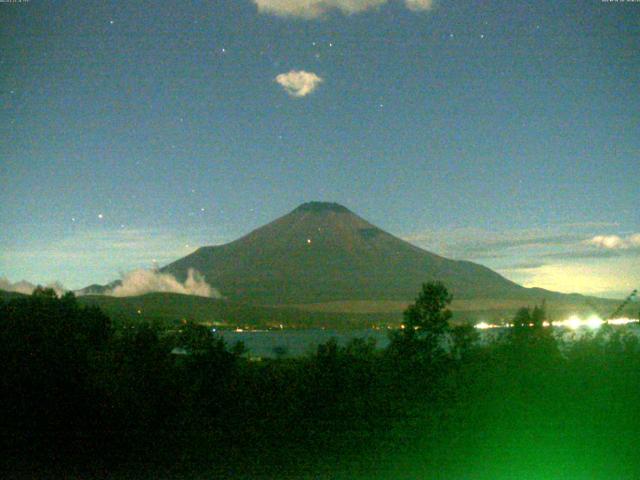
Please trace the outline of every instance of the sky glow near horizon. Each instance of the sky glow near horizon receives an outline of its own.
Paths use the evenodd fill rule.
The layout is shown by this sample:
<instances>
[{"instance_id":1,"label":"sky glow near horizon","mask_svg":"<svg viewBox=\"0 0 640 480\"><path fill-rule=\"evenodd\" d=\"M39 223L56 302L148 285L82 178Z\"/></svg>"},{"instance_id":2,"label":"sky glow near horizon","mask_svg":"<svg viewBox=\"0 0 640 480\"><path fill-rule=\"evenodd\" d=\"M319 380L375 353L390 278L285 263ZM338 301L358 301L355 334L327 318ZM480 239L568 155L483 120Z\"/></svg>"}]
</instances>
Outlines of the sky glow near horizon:
<instances>
[{"instance_id":1,"label":"sky glow near horizon","mask_svg":"<svg viewBox=\"0 0 640 480\"><path fill-rule=\"evenodd\" d=\"M226 243L310 200L335 201L391 233L438 254L483 263L522 285L621 298L640 285L640 192L637 171L640 148L640 23L640 3L603 2L465 2L413 0L220 0L189 5L142 2L0 3L3 55L0 61L0 139L0 277L42 283L59 281L69 289L111 281L121 273L171 262L203 245Z\"/></svg>"}]
</instances>

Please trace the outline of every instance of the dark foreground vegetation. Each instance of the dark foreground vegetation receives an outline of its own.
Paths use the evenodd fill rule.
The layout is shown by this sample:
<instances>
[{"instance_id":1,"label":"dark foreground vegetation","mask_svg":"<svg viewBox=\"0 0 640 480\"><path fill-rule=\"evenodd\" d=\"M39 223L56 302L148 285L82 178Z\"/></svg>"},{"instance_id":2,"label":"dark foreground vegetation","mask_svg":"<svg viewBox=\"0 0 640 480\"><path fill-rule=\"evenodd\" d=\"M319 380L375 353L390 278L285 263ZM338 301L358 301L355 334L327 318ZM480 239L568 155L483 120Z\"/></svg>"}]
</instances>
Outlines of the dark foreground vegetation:
<instances>
[{"instance_id":1,"label":"dark foreground vegetation","mask_svg":"<svg viewBox=\"0 0 640 480\"><path fill-rule=\"evenodd\" d=\"M58 299L52 291L39 289L30 297L0 303L0 419L3 478L254 478L507 479L640 478L640 351L637 338L629 329L604 327L563 344L543 326L544 308L519 310L512 327L493 342L480 342L476 330L467 326L451 328L448 307L451 298L442 284L429 283L405 314L405 329L395 333L386 351L359 339L342 348L332 341L319 347L314 355L296 359L248 360L241 345L228 346L204 327L187 323L177 330L164 332L144 323L115 325L97 308L79 306L71 293Z\"/></svg>"}]
</instances>

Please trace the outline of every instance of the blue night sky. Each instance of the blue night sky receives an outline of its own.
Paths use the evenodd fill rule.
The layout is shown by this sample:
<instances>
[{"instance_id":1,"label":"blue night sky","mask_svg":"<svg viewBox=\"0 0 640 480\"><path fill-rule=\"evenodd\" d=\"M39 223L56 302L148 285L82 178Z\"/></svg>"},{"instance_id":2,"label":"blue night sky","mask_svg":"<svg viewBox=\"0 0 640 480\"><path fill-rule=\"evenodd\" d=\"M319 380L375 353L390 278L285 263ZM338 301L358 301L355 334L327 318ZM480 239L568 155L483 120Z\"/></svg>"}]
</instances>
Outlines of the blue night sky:
<instances>
[{"instance_id":1,"label":"blue night sky","mask_svg":"<svg viewBox=\"0 0 640 480\"><path fill-rule=\"evenodd\" d=\"M71 289L115 279L121 272L171 261L202 245L228 242L310 200L337 201L387 231L442 255L478 261L525 285L619 297L640 286L640 3L587 1L269 0L216 0L207 2L90 1L0 3L0 277L43 283L58 280Z\"/></svg>"}]
</instances>

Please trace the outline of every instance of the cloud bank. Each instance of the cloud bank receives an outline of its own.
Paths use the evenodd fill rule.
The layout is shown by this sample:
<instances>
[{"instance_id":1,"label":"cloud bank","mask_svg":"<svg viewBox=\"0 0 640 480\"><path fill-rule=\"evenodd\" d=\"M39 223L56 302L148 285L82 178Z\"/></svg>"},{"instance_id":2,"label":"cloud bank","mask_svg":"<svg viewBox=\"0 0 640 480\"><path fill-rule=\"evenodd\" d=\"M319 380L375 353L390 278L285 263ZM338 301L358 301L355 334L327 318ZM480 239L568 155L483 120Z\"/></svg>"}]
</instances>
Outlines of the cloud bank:
<instances>
[{"instance_id":1,"label":"cloud bank","mask_svg":"<svg viewBox=\"0 0 640 480\"><path fill-rule=\"evenodd\" d=\"M313 19L320 18L332 11L336 11L346 15L361 13L368 10L374 9L389 3L389 0L252 0L257 7L259 12L284 17L293 17L307 19ZM417 12L431 10L434 5L433 0L404 0L403 3L409 10Z\"/></svg>"},{"instance_id":2,"label":"cloud bank","mask_svg":"<svg viewBox=\"0 0 640 480\"><path fill-rule=\"evenodd\" d=\"M588 245L594 246L605 249L616 250L623 250L635 248L640 248L640 232L626 237L622 237L617 235L598 235L593 237L585 242Z\"/></svg>"},{"instance_id":3,"label":"cloud bank","mask_svg":"<svg viewBox=\"0 0 640 480\"><path fill-rule=\"evenodd\" d=\"M193 269L189 269L187 278L184 283L179 282L173 275L153 270L138 269L122 275L121 284L106 293L106 295L118 297L136 296L154 292L158 292L175 293L213 298L221 298L220 293L206 282L201 274Z\"/></svg>"},{"instance_id":4,"label":"cloud bank","mask_svg":"<svg viewBox=\"0 0 640 480\"><path fill-rule=\"evenodd\" d=\"M2 290L30 295L31 295L36 288L36 285L24 280L12 283L5 277L0 277L0 290ZM60 282L52 282L44 286L47 288L52 288L59 297L67 291Z\"/></svg>"},{"instance_id":5,"label":"cloud bank","mask_svg":"<svg viewBox=\"0 0 640 480\"><path fill-rule=\"evenodd\" d=\"M292 70L287 73L283 73L276 76L275 81L284 88L287 93L294 97L300 98L310 94L323 82L323 79L314 73L310 72Z\"/></svg>"},{"instance_id":6,"label":"cloud bank","mask_svg":"<svg viewBox=\"0 0 640 480\"><path fill-rule=\"evenodd\" d=\"M120 297L136 296L154 292L175 293L213 298L223 298L218 290L210 286L199 272L190 268L185 282L178 281L173 275L155 270L137 269L121 275L121 279L113 289L106 291L104 295ZM12 283L7 277L0 277L0 290L31 295L38 286L25 280ZM60 282L51 282L44 287L51 288L60 296L68 291ZM78 296L83 293L77 292Z\"/></svg>"}]
</instances>

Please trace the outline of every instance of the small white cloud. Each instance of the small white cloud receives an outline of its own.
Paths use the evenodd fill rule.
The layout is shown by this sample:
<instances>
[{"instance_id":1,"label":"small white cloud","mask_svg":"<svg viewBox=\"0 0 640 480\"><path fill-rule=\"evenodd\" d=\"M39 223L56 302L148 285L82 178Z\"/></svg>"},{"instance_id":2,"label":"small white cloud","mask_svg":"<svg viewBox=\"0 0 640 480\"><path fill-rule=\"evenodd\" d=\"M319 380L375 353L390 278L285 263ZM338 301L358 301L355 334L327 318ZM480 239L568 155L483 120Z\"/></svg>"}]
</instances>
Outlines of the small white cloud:
<instances>
[{"instance_id":1,"label":"small white cloud","mask_svg":"<svg viewBox=\"0 0 640 480\"><path fill-rule=\"evenodd\" d=\"M282 86L289 95L299 98L304 97L314 91L323 81L323 79L314 73L310 72L292 70L287 73L283 73L276 76L275 81Z\"/></svg>"},{"instance_id":2,"label":"small white cloud","mask_svg":"<svg viewBox=\"0 0 640 480\"><path fill-rule=\"evenodd\" d=\"M252 0L257 5L259 13L265 13L283 17L295 17L307 19L313 19L321 17L330 11L334 10L348 15L362 12L386 4L389 0Z\"/></svg>"},{"instance_id":3,"label":"small white cloud","mask_svg":"<svg viewBox=\"0 0 640 480\"><path fill-rule=\"evenodd\" d=\"M187 278L184 283L179 282L173 275L153 270L138 269L122 275L121 284L105 294L117 297L137 296L153 292L163 292L176 293L206 297L217 298L221 298L220 293L209 285L204 279L202 275L193 269L189 269Z\"/></svg>"},{"instance_id":4,"label":"small white cloud","mask_svg":"<svg viewBox=\"0 0 640 480\"><path fill-rule=\"evenodd\" d=\"M622 248L624 243L623 239L616 235L599 235L594 237L587 241L588 244L596 246L603 248L611 249L615 249Z\"/></svg>"},{"instance_id":5,"label":"small white cloud","mask_svg":"<svg viewBox=\"0 0 640 480\"><path fill-rule=\"evenodd\" d=\"M606 249L616 250L623 249L640 248L640 234L634 234L626 237L622 237L617 235L598 235L593 237L585 242L586 244Z\"/></svg>"},{"instance_id":6,"label":"small white cloud","mask_svg":"<svg viewBox=\"0 0 640 480\"><path fill-rule=\"evenodd\" d=\"M408 9L412 11L427 11L433 9L434 4L433 0L405 0L405 4Z\"/></svg>"},{"instance_id":7,"label":"small white cloud","mask_svg":"<svg viewBox=\"0 0 640 480\"><path fill-rule=\"evenodd\" d=\"M284 17L294 17L306 19L316 19L324 16L331 11L336 11L346 15L361 13L387 4L391 0L253 0L259 12ZM402 0L406 8L412 11L417 12L428 11L434 8L434 0Z\"/></svg>"}]
</instances>

